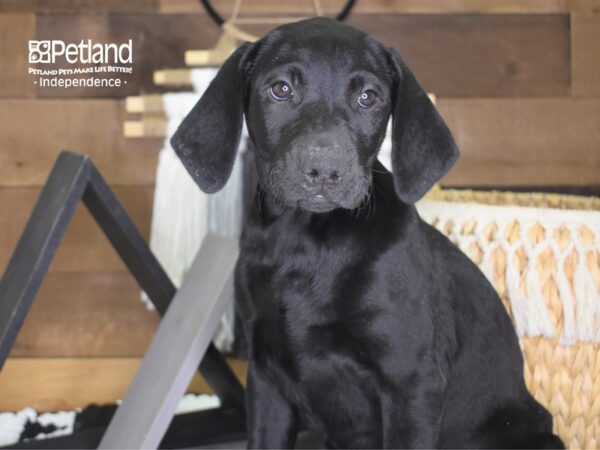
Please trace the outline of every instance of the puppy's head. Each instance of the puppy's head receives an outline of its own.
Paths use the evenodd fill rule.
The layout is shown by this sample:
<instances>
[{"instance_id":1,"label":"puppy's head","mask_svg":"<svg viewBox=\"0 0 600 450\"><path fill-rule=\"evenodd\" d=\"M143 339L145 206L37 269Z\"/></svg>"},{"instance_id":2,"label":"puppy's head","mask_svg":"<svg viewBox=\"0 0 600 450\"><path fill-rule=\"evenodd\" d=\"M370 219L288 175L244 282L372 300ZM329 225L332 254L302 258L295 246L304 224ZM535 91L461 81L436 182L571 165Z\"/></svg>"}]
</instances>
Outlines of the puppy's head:
<instances>
[{"instance_id":1,"label":"puppy's head","mask_svg":"<svg viewBox=\"0 0 600 450\"><path fill-rule=\"evenodd\" d=\"M425 93L399 55L363 33L333 20L318 18L279 27L254 44L244 44L227 60L203 96L178 129L171 142L189 172L205 192L214 192L222 188L230 175L239 141L244 113L255 150L260 183L263 189L285 204L315 212L325 212L338 208L357 208L370 191L372 167L384 137L389 117L393 115L392 139L393 143L392 160L396 191L402 201L414 203L452 166L459 153L449 131Z\"/></svg>"}]
</instances>

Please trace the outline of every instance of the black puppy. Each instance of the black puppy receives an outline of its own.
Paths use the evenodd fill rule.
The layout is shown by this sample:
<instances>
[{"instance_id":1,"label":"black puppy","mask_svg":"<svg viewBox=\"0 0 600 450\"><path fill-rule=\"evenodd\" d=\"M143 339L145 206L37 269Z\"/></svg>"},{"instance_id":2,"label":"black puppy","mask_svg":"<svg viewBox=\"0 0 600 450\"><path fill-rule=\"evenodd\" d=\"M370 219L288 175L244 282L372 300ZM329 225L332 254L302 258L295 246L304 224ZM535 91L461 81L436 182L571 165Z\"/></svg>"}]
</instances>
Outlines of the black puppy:
<instances>
[{"instance_id":1,"label":"black puppy","mask_svg":"<svg viewBox=\"0 0 600 450\"><path fill-rule=\"evenodd\" d=\"M440 233L421 221L413 205L452 165L459 154L448 128L400 56L358 30L327 19L313 19L277 28L255 44L244 44L230 58L174 136L171 143L202 190L213 193L223 187L231 173L245 115L255 154L259 180L255 204L245 225L236 275L236 304L251 346L247 398L249 447L293 448L300 421L322 437L327 446L364 448L447 447L527 448L562 447L561 440L552 434L551 416L527 391L522 374L523 360L512 324L495 291L473 263ZM376 159L391 114L393 118L393 176Z\"/></svg>"}]
</instances>

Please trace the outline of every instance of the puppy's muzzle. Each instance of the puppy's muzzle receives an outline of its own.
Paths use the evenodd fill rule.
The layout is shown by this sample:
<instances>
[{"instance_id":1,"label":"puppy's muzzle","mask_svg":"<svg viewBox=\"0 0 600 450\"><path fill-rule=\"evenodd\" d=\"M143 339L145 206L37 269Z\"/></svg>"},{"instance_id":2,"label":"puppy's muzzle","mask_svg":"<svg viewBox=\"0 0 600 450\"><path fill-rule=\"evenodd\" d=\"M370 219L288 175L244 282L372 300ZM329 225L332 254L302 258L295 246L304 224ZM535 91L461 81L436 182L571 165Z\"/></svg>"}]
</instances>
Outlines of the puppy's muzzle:
<instances>
[{"instance_id":1,"label":"puppy's muzzle","mask_svg":"<svg viewBox=\"0 0 600 450\"><path fill-rule=\"evenodd\" d=\"M300 200L299 206L317 212L323 212L339 207L345 207L355 203L356 193L353 192L356 184L355 180L358 170L352 165L356 162L355 151L345 146L330 144L332 145L306 146L297 151L298 156L296 167L296 175L301 185L301 191L297 193Z\"/></svg>"}]
</instances>

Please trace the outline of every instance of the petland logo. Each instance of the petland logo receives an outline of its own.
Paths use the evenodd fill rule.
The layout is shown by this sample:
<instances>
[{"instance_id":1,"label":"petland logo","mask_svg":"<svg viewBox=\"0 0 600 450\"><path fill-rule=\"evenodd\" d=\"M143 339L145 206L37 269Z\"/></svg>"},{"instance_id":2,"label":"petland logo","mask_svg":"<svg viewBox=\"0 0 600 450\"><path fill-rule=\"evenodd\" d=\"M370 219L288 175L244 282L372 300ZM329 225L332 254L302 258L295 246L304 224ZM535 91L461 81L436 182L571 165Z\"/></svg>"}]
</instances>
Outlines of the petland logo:
<instances>
[{"instance_id":1,"label":"petland logo","mask_svg":"<svg viewBox=\"0 0 600 450\"><path fill-rule=\"evenodd\" d=\"M132 42L131 38L128 42L119 45L111 43L107 44L94 43L89 39L86 41L82 40L79 44L73 43L66 44L63 40L29 40L29 64L53 64L62 58L71 64L81 63L86 64L132 64L133 60Z\"/></svg>"},{"instance_id":2,"label":"petland logo","mask_svg":"<svg viewBox=\"0 0 600 450\"><path fill-rule=\"evenodd\" d=\"M133 72L133 47L131 38L127 43L117 44L113 43L107 44L94 43L90 38L76 43L66 43L61 40L29 40L29 62L28 73L35 77L33 82L40 88L118 88L128 83L127 79Z\"/></svg>"}]
</instances>

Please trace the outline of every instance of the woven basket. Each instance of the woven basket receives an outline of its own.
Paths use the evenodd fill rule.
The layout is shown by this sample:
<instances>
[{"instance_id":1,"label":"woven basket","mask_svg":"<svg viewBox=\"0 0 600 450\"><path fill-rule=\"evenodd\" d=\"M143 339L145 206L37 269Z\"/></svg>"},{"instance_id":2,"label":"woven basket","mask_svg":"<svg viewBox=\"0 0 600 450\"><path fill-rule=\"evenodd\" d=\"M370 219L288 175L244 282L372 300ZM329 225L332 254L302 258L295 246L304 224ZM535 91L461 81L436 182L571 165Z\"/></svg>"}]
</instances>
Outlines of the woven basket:
<instances>
[{"instance_id":1,"label":"woven basket","mask_svg":"<svg viewBox=\"0 0 600 450\"><path fill-rule=\"evenodd\" d=\"M448 236L477 264L496 288L516 327L525 359L525 377L527 385L537 400L548 408L554 417L554 430L571 449L600 448L600 199L556 194L530 194L460 190L443 190L436 188L417 206L422 217Z\"/></svg>"}]
</instances>

